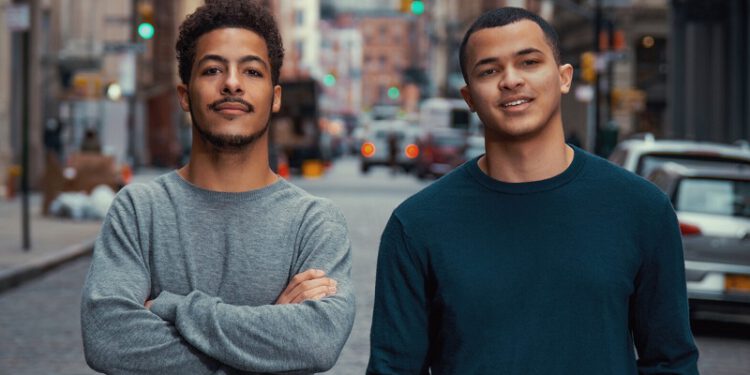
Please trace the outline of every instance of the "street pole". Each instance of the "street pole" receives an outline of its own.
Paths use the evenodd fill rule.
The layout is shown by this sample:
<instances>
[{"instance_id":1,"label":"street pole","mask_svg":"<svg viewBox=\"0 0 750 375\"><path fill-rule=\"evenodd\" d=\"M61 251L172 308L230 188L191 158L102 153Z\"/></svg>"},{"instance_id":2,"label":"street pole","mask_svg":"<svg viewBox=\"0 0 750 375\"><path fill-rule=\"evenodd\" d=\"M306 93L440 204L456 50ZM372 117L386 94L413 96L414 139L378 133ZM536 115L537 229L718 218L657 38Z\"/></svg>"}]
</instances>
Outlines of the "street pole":
<instances>
[{"instance_id":1,"label":"street pole","mask_svg":"<svg viewBox=\"0 0 750 375\"><path fill-rule=\"evenodd\" d=\"M23 250L27 251L31 250L30 222L29 203L29 174L30 170L29 155L30 101L29 95L30 91L30 72L31 68L30 59L30 30L21 31L22 63L20 67L22 71L21 78L21 89L20 98L21 102L22 152L22 171L21 180L22 202L22 242Z\"/></svg>"},{"instance_id":2,"label":"street pole","mask_svg":"<svg viewBox=\"0 0 750 375\"><path fill-rule=\"evenodd\" d=\"M128 109L127 126L127 158L131 168L135 170L137 166L135 144L135 135L136 119L135 114L137 101L136 99L138 88L138 58L136 53L133 69L134 89L132 93L127 96ZM131 0L130 44L134 46L137 41L138 13L138 0Z\"/></svg>"}]
</instances>

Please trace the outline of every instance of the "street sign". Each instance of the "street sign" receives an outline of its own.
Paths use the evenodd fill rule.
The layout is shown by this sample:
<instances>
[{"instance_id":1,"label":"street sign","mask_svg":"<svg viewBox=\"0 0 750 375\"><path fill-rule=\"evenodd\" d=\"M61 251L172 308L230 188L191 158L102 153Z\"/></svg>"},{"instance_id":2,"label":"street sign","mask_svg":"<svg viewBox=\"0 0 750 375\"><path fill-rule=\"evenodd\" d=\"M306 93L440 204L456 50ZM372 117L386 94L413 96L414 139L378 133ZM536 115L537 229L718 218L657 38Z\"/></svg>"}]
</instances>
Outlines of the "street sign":
<instances>
[{"instance_id":1,"label":"street sign","mask_svg":"<svg viewBox=\"0 0 750 375\"><path fill-rule=\"evenodd\" d=\"M118 54L130 52L139 53L144 53L146 49L145 44L141 43L119 42L105 42L103 49L105 53L114 54Z\"/></svg>"},{"instance_id":2,"label":"street sign","mask_svg":"<svg viewBox=\"0 0 750 375\"><path fill-rule=\"evenodd\" d=\"M5 19L8 30L12 32L19 32L28 30L30 27L30 8L28 2L23 4L19 4L7 5L5 11Z\"/></svg>"}]
</instances>

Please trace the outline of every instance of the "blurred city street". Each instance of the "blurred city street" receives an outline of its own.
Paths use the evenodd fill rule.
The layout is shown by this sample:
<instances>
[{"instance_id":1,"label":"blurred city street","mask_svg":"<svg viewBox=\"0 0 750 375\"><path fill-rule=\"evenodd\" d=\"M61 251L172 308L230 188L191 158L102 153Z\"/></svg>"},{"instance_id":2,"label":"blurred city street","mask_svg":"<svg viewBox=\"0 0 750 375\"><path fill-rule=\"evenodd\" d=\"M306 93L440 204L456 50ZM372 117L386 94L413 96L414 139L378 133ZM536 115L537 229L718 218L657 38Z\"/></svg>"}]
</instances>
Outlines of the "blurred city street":
<instances>
[{"instance_id":1,"label":"blurred city street","mask_svg":"<svg viewBox=\"0 0 750 375\"><path fill-rule=\"evenodd\" d=\"M79 308L81 286L90 261L90 257L84 257L54 270L43 277L0 294L0 365L0 374L54 374L69 375L95 373L85 365L80 335ZM376 259L380 234L391 212L402 200L427 185L410 176L402 174L394 175L386 169L374 170L364 178L358 170L358 160L349 157L337 161L325 176L317 179L295 178L291 181L313 194L329 198L341 208L347 219L353 248L353 262L352 277L355 284L358 307L354 329L336 365L328 374L342 375L363 374L368 360ZM694 329L701 356L699 363L702 373L713 375L744 375L750 367L750 325L713 321L695 321ZM80 227L81 233L88 234L87 229L94 223L87 223Z\"/></svg>"}]
</instances>

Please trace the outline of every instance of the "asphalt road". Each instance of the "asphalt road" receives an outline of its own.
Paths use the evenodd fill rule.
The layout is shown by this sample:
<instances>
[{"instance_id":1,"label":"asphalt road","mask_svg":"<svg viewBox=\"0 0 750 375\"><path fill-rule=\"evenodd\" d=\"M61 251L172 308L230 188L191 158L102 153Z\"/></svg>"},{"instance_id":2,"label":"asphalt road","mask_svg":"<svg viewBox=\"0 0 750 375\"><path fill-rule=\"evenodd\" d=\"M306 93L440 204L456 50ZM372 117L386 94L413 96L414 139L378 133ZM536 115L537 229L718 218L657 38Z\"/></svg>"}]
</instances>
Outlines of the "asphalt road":
<instances>
[{"instance_id":1,"label":"asphalt road","mask_svg":"<svg viewBox=\"0 0 750 375\"><path fill-rule=\"evenodd\" d=\"M80 289L91 259L84 258L59 268L34 281L0 295L0 374L91 374L83 359L79 319ZM314 194L330 198L343 210L348 222L354 253L353 276L358 299L358 311L353 332L336 366L326 374L344 375L363 374L367 363L369 350L369 330L371 318L377 247L381 231L392 209L405 198L425 186L409 176L399 175L393 176L384 169L376 169L366 176L360 175L353 160L338 162L335 169L325 177L318 180L299 180L294 182ZM702 321L694 323L694 332L701 351L700 367L702 374L717 375L745 375L750 373L750 325L733 324L718 322Z\"/></svg>"}]
</instances>

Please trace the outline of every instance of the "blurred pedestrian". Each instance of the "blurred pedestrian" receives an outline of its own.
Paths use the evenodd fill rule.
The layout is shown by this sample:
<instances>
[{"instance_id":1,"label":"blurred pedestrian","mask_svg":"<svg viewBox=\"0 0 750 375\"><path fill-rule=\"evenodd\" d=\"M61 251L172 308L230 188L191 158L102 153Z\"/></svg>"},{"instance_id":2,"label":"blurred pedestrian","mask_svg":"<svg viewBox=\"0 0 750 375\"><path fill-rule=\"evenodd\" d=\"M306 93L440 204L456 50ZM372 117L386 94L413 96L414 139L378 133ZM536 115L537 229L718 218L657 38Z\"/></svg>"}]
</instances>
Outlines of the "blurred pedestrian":
<instances>
[{"instance_id":1,"label":"blurred pedestrian","mask_svg":"<svg viewBox=\"0 0 750 375\"><path fill-rule=\"evenodd\" d=\"M101 143L99 139L98 132L94 129L86 129L80 148L81 152L90 153L102 153L102 148Z\"/></svg>"},{"instance_id":2,"label":"blurred pedestrian","mask_svg":"<svg viewBox=\"0 0 750 375\"><path fill-rule=\"evenodd\" d=\"M502 8L485 13L468 29L460 48L460 62L466 83L460 92L485 125L486 154L473 159L401 204L393 213L382 236L377 271L369 374L697 374L697 350L690 330L680 231L669 199L648 182L600 158L565 143L561 115L561 95L569 92L573 73L571 65L561 63L557 35L550 25L537 15L519 8Z\"/></svg>"},{"instance_id":3,"label":"blurred pedestrian","mask_svg":"<svg viewBox=\"0 0 750 375\"><path fill-rule=\"evenodd\" d=\"M268 126L271 113L279 110L282 101L279 74L284 51L277 26L267 9L257 2L244 0L213 0L200 7L181 24L176 48L181 82L177 87L181 107L192 116L193 133L190 160L185 166L145 184L127 185L117 196L103 224L83 291L81 319L86 360L93 369L108 373L159 374L304 373L322 372L333 366L352 328L355 306L350 279L350 244L343 215L327 200L311 196L270 171L268 156Z\"/></svg>"}]
</instances>

